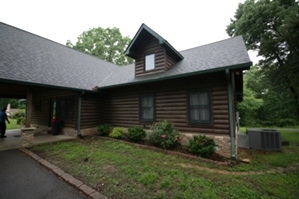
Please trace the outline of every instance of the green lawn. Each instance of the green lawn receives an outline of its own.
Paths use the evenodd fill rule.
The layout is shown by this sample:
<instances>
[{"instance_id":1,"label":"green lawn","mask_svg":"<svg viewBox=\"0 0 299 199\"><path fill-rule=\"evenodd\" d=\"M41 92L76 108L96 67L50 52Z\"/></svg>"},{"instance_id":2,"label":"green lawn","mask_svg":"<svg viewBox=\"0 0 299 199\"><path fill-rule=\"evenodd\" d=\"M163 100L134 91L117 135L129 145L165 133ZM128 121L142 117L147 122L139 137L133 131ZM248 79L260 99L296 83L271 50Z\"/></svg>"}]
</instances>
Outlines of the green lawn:
<instances>
[{"instance_id":1,"label":"green lawn","mask_svg":"<svg viewBox=\"0 0 299 199\"><path fill-rule=\"evenodd\" d=\"M251 150L244 150L241 155L251 159L251 164L243 163L233 166L221 166L204 162L199 160L189 160L182 158L133 146L129 144L105 140L95 137L87 139L70 141L37 146L31 149L31 150L102 193L109 197L122 199L127 198L175 198L179 199L184 198L188 199L191 198L264 198L298 198L299 192L299 133L285 131L281 133L283 138L290 141L290 145L284 147L282 152L263 152ZM274 172L280 169L279 167L285 168L284 172ZM83 161L87 155L89 158L87 162ZM275 171L272 173L267 173L267 171Z\"/></svg>"},{"instance_id":2,"label":"green lawn","mask_svg":"<svg viewBox=\"0 0 299 199\"><path fill-rule=\"evenodd\" d=\"M20 125L17 124L17 120L15 119L9 119L10 123L11 124L6 123L7 125L7 130L14 129L20 129Z\"/></svg>"}]
</instances>

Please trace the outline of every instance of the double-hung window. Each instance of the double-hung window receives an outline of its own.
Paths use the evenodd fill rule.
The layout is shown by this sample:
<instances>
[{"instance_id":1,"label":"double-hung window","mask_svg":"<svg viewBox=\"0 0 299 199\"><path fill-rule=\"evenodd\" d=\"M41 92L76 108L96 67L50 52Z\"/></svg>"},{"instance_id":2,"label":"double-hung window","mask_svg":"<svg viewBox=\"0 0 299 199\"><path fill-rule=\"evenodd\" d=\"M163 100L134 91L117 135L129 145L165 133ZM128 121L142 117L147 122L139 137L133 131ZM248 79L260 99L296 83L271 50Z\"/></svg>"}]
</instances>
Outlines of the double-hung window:
<instances>
[{"instance_id":1,"label":"double-hung window","mask_svg":"<svg viewBox=\"0 0 299 199\"><path fill-rule=\"evenodd\" d=\"M139 119L142 121L154 121L155 109L154 99L154 95L152 94L150 95L144 95L140 96L139 101Z\"/></svg>"},{"instance_id":2,"label":"double-hung window","mask_svg":"<svg viewBox=\"0 0 299 199\"><path fill-rule=\"evenodd\" d=\"M188 118L190 123L211 123L211 117L210 92L208 91L197 91L195 92L190 92L188 98Z\"/></svg>"},{"instance_id":3,"label":"double-hung window","mask_svg":"<svg viewBox=\"0 0 299 199\"><path fill-rule=\"evenodd\" d=\"M146 55L145 58L145 71L151 70L155 69L155 54L148 54L150 55Z\"/></svg>"}]
</instances>

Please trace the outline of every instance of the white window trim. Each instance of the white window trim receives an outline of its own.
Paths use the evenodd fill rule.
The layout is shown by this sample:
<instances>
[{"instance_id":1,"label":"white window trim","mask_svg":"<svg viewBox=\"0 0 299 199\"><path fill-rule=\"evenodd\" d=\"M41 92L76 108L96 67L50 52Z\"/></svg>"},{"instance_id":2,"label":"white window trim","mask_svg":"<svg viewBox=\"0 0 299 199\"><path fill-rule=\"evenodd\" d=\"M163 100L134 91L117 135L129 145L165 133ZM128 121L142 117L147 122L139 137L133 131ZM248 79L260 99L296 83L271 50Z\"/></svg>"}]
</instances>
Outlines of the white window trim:
<instances>
[{"instance_id":1,"label":"white window trim","mask_svg":"<svg viewBox=\"0 0 299 199\"><path fill-rule=\"evenodd\" d=\"M145 71L147 71L154 70L155 68L155 54L148 54L150 55L146 55L145 58Z\"/></svg>"}]
</instances>

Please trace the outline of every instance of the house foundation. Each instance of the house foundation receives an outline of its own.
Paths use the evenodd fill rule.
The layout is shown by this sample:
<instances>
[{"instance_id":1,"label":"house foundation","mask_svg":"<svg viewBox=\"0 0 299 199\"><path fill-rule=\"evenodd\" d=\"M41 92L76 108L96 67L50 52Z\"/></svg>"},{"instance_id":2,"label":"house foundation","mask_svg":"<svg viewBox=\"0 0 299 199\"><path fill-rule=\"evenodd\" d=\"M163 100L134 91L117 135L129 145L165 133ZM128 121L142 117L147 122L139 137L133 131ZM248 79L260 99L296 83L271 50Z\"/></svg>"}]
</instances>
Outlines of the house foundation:
<instances>
[{"instance_id":1,"label":"house foundation","mask_svg":"<svg viewBox=\"0 0 299 199\"><path fill-rule=\"evenodd\" d=\"M21 129L21 133L20 146L23 147L31 147L33 145L34 135L35 128L31 128L33 127L29 128L23 128Z\"/></svg>"},{"instance_id":2,"label":"house foundation","mask_svg":"<svg viewBox=\"0 0 299 199\"><path fill-rule=\"evenodd\" d=\"M205 135L210 138L214 139L214 141L216 145L216 152L221 155L227 158L231 158L232 157L231 150L231 139L229 135L223 135L203 134L183 133L182 134L182 144L186 146L189 142L189 139L192 139L193 136ZM62 134L71 136L76 137L78 132L77 131L77 130L73 128L65 127L66 128L62 128L61 133ZM98 133L96 129L97 128L87 128L85 129L81 129L81 135L85 136L88 135L97 135ZM34 131L39 131L44 133L51 132L51 127L42 126L38 126ZM29 140L34 138L32 137L35 137L29 133L25 133ZM235 152L237 155L237 138L235 138ZM149 135L151 131L146 129L147 135ZM127 128L124 128L125 131L127 131ZM149 136L147 136L146 139L149 139ZM28 142L30 145L29 141Z\"/></svg>"},{"instance_id":3,"label":"house foundation","mask_svg":"<svg viewBox=\"0 0 299 199\"><path fill-rule=\"evenodd\" d=\"M72 128L66 128L68 127L62 129L62 134L76 137L78 132L77 131L76 129ZM85 129L81 129L80 132L81 130L81 135L96 135L97 133L96 129L94 128L87 128Z\"/></svg>"},{"instance_id":4,"label":"house foundation","mask_svg":"<svg viewBox=\"0 0 299 199\"><path fill-rule=\"evenodd\" d=\"M193 135L194 136L204 135L210 138L214 139L214 141L216 145L216 152L221 155L227 158L231 158L231 139L229 135L220 135L202 134L195 134L183 133L183 141L182 141L184 145L188 145L189 139L192 139ZM235 144L235 150L237 154L236 147L237 149L236 144ZM235 138L235 143L236 143L237 143L237 140Z\"/></svg>"}]
</instances>

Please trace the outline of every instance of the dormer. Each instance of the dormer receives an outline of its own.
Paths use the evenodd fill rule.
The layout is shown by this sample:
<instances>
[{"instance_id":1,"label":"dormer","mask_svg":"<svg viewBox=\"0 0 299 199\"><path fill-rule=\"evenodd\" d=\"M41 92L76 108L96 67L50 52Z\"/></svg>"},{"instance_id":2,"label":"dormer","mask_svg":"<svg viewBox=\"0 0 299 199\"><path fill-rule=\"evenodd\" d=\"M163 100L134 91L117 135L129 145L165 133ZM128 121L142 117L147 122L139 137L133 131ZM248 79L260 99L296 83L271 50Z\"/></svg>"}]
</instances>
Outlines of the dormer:
<instances>
[{"instance_id":1,"label":"dormer","mask_svg":"<svg viewBox=\"0 0 299 199\"><path fill-rule=\"evenodd\" d=\"M135 60L135 77L137 77L151 74L165 72L171 68L175 63L185 58L175 49L163 38L154 31L144 24L143 23L127 48L125 54Z\"/></svg>"}]
</instances>

